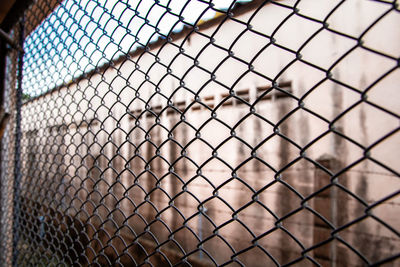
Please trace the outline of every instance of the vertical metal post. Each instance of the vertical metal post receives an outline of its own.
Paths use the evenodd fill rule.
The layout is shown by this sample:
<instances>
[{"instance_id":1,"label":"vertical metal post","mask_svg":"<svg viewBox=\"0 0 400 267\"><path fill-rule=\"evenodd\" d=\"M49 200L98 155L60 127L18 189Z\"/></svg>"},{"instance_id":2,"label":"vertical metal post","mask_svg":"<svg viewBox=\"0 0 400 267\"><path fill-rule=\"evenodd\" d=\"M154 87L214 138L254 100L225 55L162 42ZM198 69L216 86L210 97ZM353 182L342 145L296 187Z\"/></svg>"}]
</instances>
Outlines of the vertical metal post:
<instances>
[{"instance_id":1,"label":"vertical metal post","mask_svg":"<svg viewBox=\"0 0 400 267\"><path fill-rule=\"evenodd\" d=\"M15 109L16 107L15 128L15 145L14 168L14 209L13 232L13 256L12 265L17 266L18 253L19 231L21 203L20 197L21 165L20 159L21 149L20 143L22 134L21 131L21 117L22 95L22 83L23 61L23 52L18 49L18 56L17 83L16 98L16 102ZM25 22L23 17L20 22L19 43L20 47L23 48L24 36L24 26Z\"/></svg>"},{"instance_id":2,"label":"vertical metal post","mask_svg":"<svg viewBox=\"0 0 400 267\"><path fill-rule=\"evenodd\" d=\"M4 104L5 78L5 73L6 53L6 48L4 40L0 40L0 108L4 108ZM0 137L0 211L3 211L4 206L3 202L5 196L2 196L4 183L3 185L3 164L4 158L2 147L3 149L3 141ZM0 255L0 261L6 262L6 246L4 241L6 237L5 236L4 226L0 224L0 251L2 251L3 255ZM0 222L3 215L0 214ZM0 264L1 267L4 264Z\"/></svg>"}]
</instances>

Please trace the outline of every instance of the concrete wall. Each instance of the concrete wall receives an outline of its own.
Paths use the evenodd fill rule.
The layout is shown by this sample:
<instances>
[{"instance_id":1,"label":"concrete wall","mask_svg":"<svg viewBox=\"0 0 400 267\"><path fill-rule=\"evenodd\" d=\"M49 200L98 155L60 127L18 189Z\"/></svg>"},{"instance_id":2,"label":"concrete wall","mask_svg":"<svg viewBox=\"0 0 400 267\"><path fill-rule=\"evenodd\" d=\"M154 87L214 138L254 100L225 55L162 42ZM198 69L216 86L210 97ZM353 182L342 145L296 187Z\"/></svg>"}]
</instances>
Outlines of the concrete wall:
<instances>
[{"instance_id":1,"label":"concrete wall","mask_svg":"<svg viewBox=\"0 0 400 267\"><path fill-rule=\"evenodd\" d=\"M387 9L387 5L366 1L346 1L327 21L331 30L322 29L321 24L293 15L279 29L274 36L276 46L267 38L293 10L268 3L252 17L254 10L234 18L252 25L251 31L246 29L246 25L232 20L225 21L220 28L211 27L126 60L100 73L24 104L25 154L25 190L28 195L39 199L46 198L43 203L98 226L102 224L110 236L120 227L120 233L144 242L154 241L181 255L176 244L168 240L173 231L174 240L187 252L196 250L201 239L203 252L196 251L190 258L208 261L210 255L219 265L230 260L232 255L257 243L257 246L235 258L247 266L267 266L275 260L284 264L301 257L304 248L309 248L332 237L330 226L314 214L320 214L335 227L339 228L367 214L374 215L398 231L400 199L395 196L365 212L367 207L393 193L399 188L398 146L400 135L395 133L374 146L381 138L398 128L398 90L399 72L396 61L358 47L357 41L334 33L333 29L358 38L371 23ZM322 264L358 266L365 263L345 243L350 244L372 263L395 254L400 248L400 238L371 216L340 231L336 240L307 252ZM362 37L364 45L393 57L399 56L400 29L392 26L400 23L400 13L393 11ZM303 1L298 8L302 14L323 20L337 2ZM296 59L296 54L278 47L283 46L295 51L319 31L300 52L302 61ZM34 164L28 158L33 150L36 156ZM306 267L312 263L304 258L300 263ZM105 235L99 247L106 246L108 239ZM235 42L231 49L234 57L225 50ZM251 68L240 60L251 63Z\"/></svg>"}]
</instances>

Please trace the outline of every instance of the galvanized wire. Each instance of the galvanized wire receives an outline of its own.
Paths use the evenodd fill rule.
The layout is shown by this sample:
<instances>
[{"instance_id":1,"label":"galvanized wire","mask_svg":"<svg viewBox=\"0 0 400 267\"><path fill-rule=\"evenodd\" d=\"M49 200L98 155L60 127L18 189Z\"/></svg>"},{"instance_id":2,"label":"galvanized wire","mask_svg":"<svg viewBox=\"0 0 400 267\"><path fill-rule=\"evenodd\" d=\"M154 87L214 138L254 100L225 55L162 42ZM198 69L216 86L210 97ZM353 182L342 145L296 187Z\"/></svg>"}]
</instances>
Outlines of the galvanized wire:
<instances>
[{"instance_id":1,"label":"galvanized wire","mask_svg":"<svg viewBox=\"0 0 400 267\"><path fill-rule=\"evenodd\" d=\"M399 126L399 31L400 13L397 1L205 1L79 1L67 0L55 5L52 0L35 1L25 13L25 20L20 22L25 29L22 83L17 82L17 52L10 49L5 106L14 114L2 141L1 204L1 247L7 252L0 258L5 266L288 266L358 266L397 265L400 257L400 221L397 217L400 205L400 187L398 162ZM22 84L23 92L14 90Z\"/></svg>"}]
</instances>

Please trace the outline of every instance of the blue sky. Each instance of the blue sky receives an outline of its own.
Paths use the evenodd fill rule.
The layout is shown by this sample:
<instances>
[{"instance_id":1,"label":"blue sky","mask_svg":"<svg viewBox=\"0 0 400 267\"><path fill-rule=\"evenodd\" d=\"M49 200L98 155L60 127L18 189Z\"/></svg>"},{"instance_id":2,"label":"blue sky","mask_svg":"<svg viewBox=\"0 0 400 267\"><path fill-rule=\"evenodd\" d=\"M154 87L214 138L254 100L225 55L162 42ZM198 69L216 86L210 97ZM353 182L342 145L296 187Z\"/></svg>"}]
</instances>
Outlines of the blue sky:
<instances>
[{"instance_id":1,"label":"blue sky","mask_svg":"<svg viewBox=\"0 0 400 267\"><path fill-rule=\"evenodd\" d=\"M125 1L111 0L66 0L35 29L26 39L24 46L26 53L24 59L24 76L23 85L24 93L34 96L39 95L55 87L68 82L76 77L126 53L166 35L171 31L175 32L181 30L184 25L193 25L202 20L208 20L214 17L218 10L225 11L236 2L246 2L250 0L190 0L186 1L180 0L129 0Z\"/></svg>"}]
</instances>

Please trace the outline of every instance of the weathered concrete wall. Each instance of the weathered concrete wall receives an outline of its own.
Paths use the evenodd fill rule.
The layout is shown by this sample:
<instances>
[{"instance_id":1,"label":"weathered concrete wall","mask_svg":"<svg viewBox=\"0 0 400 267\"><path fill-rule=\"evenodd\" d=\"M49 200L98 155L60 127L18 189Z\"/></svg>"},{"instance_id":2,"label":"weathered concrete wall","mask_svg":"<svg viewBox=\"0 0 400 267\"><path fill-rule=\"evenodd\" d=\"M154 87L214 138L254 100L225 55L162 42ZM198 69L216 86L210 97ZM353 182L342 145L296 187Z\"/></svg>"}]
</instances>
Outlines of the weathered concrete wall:
<instances>
[{"instance_id":1,"label":"weathered concrete wall","mask_svg":"<svg viewBox=\"0 0 400 267\"><path fill-rule=\"evenodd\" d=\"M204 252L197 251L190 258L208 260L207 252L219 264L230 260L232 254L258 243L256 247L236 258L248 266L265 266L273 262L261 249L268 251L273 258L283 264L301 257L303 248L309 248L331 237L329 225L314 214L318 213L337 228L367 214L366 207L398 190L398 154L399 134L394 134L375 146L373 144L398 127L398 119L377 107L399 114L398 68L371 87L374 82L398 63L358 47L343 59L338 60L358 42L323 29L300 51L303 61L296 60L296 55L273 45L266 46L271 40L258 34L270 35L292 10L269 4L260 9L250 22L253 31L246 30L246 26L228 19L219 29L212 27L156 49L127 60L105 71L104 75L96 74L24 105L25 130L35 131L35 152L38 156L34 184L27 184L26 191L33 190L39 184L50 193L36 192L34 196L46 197L50 202L44 204L56 207L94 225L103 224L111 236L118 227L124 234L160 243L173 250L180 250L169 239L175 230L174 238L186 252L195 250L202 238ZM338 232L339 237L374 262L394 254L400 247L400 239L375 219L367 218ZM329 28L358 37L383 10L381 5L365 1L348 1L328 19ZM400 29L392 26L400 23L400 14L392 13L380 22L363 37L364 44L390 55L399 56ZM274 34L275 43L297 51L322 25L294 15ZM323 264L362 265L362 260L342 242L335 240L308 253ZM367 211L398 230L400 222L396 215L400 206L400 199L396 196ZM304 1L299 7L301 12L324 19L334 6L334 2ZM251 69L218 47L229 47L235 41L232 51L235 57L252 63ZM246 23L253 13L249 12L235 18ZM366 89L369 102L378 106L367 104L362 93ZM48 129L56 125L65 125L56 132ZM106 234L100 241L103 247L108 241ZM235 96L229 98L230 89L234 90ZM301 263L306 266L312 264L304 259ZM255 238L271 230L267 236ZM286 231L302 243L297 243ZM319 164L328 169L323 172Z\"/></svg>"}]
</instances>

